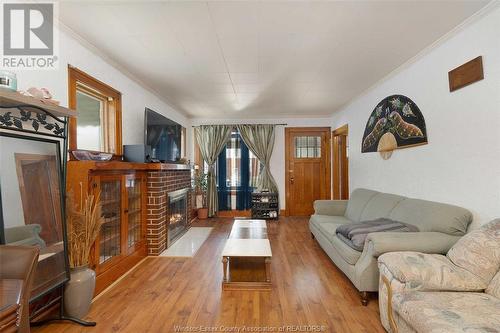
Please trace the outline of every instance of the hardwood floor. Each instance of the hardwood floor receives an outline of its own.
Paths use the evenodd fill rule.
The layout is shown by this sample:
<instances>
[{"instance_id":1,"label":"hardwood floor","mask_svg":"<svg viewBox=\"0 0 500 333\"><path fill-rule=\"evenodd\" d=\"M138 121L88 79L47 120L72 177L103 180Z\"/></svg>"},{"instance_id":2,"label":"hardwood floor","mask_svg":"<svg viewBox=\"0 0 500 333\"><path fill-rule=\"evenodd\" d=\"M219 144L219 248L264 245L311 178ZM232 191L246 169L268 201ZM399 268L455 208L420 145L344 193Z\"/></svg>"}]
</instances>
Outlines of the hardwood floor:
<instances>
[{"instance_id":1,"label":"hardwood floor","mask_svg":"<svg viewBox=\"0 0 500 333\"><path fill-rule=\"evenodd\" d=\"M213 231L194 258L169 258L149 257L121 281L94 302L87 319L97 321L97 327L85 328L71 323L57 323L32 329L33 332L181 332L175 326L210 327L271 327L276 333L279 327L298 325L324 325L324 332L384 332L379 320L378 301L373 297L367 307L361 306L359 293L310 236L306 218L291 218L281 218L280 223L268 222L268 232L273 254L271 267L273 288L271 292L243 291L221 291L222 273L221 252L232 225L232 219L220 218L205 222L196 222L193 226L214 226ZM292 328L285 328L284 332L301 332ZM228 330L217 329L211 332L227 332Z\"/></svg>"}]
</instances>

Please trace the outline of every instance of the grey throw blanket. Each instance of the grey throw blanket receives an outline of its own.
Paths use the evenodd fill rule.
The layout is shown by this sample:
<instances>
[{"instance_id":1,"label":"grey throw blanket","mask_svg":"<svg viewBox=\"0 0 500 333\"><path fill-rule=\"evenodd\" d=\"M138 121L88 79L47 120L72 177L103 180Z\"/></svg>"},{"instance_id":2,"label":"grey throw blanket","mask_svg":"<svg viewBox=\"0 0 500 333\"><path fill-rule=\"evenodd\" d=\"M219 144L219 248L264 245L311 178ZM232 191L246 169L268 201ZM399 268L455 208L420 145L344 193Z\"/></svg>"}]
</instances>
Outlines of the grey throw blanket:
<instances>
[{"instance_id":1,"label":"grey throw blanket","mask_svg":"<svg viewBox=\"0 0 500 333\"><path fill-rule=\"evenodd\" d=\"M384 218L380 218L375 220L356 223L349 223L339 226L336 230L337 236L350 247L358 251L363 251L363 249L366 237L369 233L378 232L416 232L420 230L413 225Z\"/></svg>"}]
</instances>

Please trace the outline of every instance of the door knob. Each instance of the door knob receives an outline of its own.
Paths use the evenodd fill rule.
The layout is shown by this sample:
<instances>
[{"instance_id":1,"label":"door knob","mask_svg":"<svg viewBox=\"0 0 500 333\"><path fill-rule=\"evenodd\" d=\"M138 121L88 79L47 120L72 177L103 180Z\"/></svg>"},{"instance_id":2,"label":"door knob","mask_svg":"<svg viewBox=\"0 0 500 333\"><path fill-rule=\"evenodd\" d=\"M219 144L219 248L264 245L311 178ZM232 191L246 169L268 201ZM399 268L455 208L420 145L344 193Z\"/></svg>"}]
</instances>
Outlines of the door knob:
<instances>
[{"instance_id":1,"label":"door knob","mask_svg":"<svg viewBox=\"0 0 500 333\"><path fill-rule=\"evenodd\" d=\"M290 179L290 181L293 185L294 181L294 179L293 175Z\"/></svg>"}]
</instances>

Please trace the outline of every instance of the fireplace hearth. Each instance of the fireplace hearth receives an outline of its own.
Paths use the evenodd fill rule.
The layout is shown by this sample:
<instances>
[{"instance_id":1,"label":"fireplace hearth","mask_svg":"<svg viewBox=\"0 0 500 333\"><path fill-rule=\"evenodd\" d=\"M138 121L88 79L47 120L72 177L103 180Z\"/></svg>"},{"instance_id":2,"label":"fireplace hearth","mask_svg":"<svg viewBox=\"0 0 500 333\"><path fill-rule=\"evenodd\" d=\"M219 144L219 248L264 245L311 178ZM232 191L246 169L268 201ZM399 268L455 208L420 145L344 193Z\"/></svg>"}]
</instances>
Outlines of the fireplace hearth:
<instances>
[{"instance_id":1,"label":"fireplace hearth","mask_svg":"<svg viewBox=\"0 0 500 333\"><path fill-rule=\"evenodd\" d=\"M167 247L169 247L188 230L188 197L189 189L183 189L174 191L167 193L168 200L167 201L168 205L167 210L167 220L168 224L167 231Z\"/></svg>"}]
</instances>

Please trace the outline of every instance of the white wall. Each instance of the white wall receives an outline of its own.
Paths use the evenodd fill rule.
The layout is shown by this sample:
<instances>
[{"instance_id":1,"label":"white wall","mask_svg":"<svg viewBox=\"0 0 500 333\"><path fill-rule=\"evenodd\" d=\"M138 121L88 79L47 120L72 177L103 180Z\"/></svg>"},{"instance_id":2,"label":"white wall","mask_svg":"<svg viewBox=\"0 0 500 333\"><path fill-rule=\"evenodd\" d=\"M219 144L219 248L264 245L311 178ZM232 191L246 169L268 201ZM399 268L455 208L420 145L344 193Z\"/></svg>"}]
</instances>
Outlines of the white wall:
<instances>
[{"instance_id":1,"label":"white wall","mask_svg":"<svg viewBox=\"0 0 500 333\"><path fill-rule=\"evenodd\" d=\"M62 106L68 106L67 64L74 66L114 88L122 93L122 110L123 144L140 144L144 142L144 109L148 107L185 126L188 130L188 134L191 133L190 122L185 116L161 100L154 94L140 84L131 79L97 54L92 51L90 47L85 46L69 32L62 28L59 32L59 49L60 49L58 70L17 71L18 85L18 90L25 90L31 87L45 87L50 91L55 99L60 101ZM192 136L188 135L188 141Z\"/></svg>"},{"instance_id":2,"label":"white wall","mask_svg":"<svg viewBox=\"0 0 500 333\"><path fill-rule=\"evenodd\" d=\"M500 215L500 20L500 8L495 10L468 26L412 64L358 98L342 110L332 116L332 127L349 124L349 149L350 189L363 187L426 199L450 203L465 207L472 211L475 218L473 228ZM390 159L385 161L376 153L361 154L361 142L364 128L370 114L379 101L390 94L402 94L411 98L419 107L425 117L429 143L424 146L395 151ZM485 79L450 94L448 86L448 71L480 55L483 56ZM397 44L402 48L405 42Z\"/></svg>"},{"instance_id":3,"label":"white wall","mask_svg":"<svg viewBox=\"0 0 500 333\"><path fill-rule=\"evenodd\" d=\"M327 126L332 120L328 118L291 118L269 119L197 119L192 119L193 125L208 124L254 124L277 123L286 123L288 127L322 127ZM271 172L277 183L280 196L280 205L281 209L285 209L285 131L284 126L277 126L276 129L275 140L275 144L271 161Z\"/></svg>"}]
</instances>

